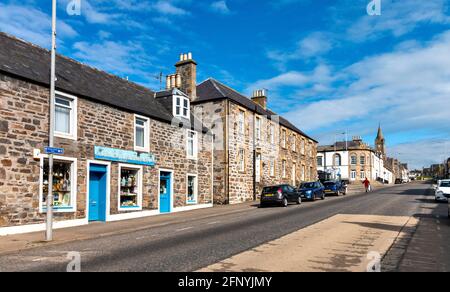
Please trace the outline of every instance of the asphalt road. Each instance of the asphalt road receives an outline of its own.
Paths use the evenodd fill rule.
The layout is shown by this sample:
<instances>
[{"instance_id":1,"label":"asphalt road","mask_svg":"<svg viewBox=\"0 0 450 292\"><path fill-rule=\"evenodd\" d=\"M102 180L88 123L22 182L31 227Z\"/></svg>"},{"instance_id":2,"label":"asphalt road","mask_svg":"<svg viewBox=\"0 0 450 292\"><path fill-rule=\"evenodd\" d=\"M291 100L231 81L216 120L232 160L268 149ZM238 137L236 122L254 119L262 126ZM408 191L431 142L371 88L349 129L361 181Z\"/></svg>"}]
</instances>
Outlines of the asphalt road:
<instances>
[{"instance_id":1,"label":"asphalt road","mask_svg":"<svg viewBox=\"0 0 450 292\"><path fill-rule=\"evenodd\" d=\"M44 247L28 250L15 254L0 256L0 271L65 271L69 261L67 257L68 252L75 251L81 254L81 271L174 271L181 272L194 271L283 236L338 214L358 214L400 216L411 216L419 214L421 205L431 185L415 183L389 188L366 194L343 197L331 197L324 201L306 202L300 206L291 205L287 208L252 208L245 212L220 216L206 219L192 220L183 223L154 228L101 238Z\"/></svg>"}]
</instances>

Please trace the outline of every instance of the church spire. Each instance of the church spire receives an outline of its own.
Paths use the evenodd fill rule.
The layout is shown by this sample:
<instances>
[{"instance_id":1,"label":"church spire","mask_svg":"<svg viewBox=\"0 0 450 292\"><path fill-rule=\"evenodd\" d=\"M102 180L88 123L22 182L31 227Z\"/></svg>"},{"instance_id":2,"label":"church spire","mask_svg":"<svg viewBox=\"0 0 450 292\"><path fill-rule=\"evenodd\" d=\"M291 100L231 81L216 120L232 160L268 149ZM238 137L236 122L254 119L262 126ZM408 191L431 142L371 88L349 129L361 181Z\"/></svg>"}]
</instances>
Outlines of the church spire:
<instances>
[{"instance_id":1,"label":"church spire","mask_svg":"<svg viewBox=\"0 0 450 292\"><path fill-rule=\"evenodd\" d=\"M381 124L380 122L379 126L376 140L379 141L380 141L384 140L384 136L381 128Z\"/></svg>"},{"instance_id":2,"label":"church spire","mask_svg":"<svg viewBox=\"0 0 450 292\"><path fill-rule=\"evenodd\" d=\"M381 124L380 122L379 126L377 136L375 141L376 149L377 152L384 155L386 154L385 141L384 135L382 131Z\"/></svg>"}]
</instances>

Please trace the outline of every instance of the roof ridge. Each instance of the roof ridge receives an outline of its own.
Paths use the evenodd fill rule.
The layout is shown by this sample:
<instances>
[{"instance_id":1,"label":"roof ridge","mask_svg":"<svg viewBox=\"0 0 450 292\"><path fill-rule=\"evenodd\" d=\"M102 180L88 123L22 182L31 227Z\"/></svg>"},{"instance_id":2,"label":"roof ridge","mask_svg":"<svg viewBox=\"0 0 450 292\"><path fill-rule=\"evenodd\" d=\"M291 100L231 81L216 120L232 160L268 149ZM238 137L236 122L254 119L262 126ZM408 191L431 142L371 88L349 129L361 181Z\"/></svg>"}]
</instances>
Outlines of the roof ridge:
<instances>
[{"instance_id":1,"label":"roof ridge","mask_svg":"<svg viewBox=\"0 0 450 292\"><path fill-rule=\"evenodd\" d=\"M246 96L235 89L234 89L231 87L215 79L213 79L214 81L215 82L234 92L239 95L248 99L251 100L251 99Z\"/></svg>"},{"instance_id":2,"label":"roof ridge","mask_svg":"<svg viewBox=\"0 0 450 292\"><path fill-rule=\"evenodd\" d=\"M214 79L210 79L209 81L211 82L216 89L216 90L220 91L219 92L222 96L223 97L227 97L227 95L222 91L223 90L219 88L218 84L222 84L221 83Z\"/></svg>"}]
</instances>

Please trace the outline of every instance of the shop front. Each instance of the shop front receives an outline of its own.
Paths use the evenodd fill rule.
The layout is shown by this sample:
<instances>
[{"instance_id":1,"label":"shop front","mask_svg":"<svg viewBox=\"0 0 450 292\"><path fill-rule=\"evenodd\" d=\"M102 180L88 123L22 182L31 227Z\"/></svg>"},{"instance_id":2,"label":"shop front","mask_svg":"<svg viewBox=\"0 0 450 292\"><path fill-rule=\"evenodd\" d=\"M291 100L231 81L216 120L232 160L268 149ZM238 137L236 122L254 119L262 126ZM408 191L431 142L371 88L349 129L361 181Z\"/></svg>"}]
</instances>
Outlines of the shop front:
<instances>
[{"instance_id":1,"label":"shop front","mask_svg":"<svg viewBox=\"0 0 450 292\"><path fill-rule=\"evenodd\" d=\"M87 193L89 205L88 213L89 221L110 221L111 217L111 185L117 185L117 209L119 213L126 213L139 211L143 211L143 200L144 168L152 168L156 165L154 155L132 151L96 146L94 150L94 154L95 160L88 162L89 171L88 169L89 177L88 182L89 188ZM113 177L111 174L112 165L117 171L117 177ZM115 182L110 180L116 180Z\"/></svg>"}]
</instances>

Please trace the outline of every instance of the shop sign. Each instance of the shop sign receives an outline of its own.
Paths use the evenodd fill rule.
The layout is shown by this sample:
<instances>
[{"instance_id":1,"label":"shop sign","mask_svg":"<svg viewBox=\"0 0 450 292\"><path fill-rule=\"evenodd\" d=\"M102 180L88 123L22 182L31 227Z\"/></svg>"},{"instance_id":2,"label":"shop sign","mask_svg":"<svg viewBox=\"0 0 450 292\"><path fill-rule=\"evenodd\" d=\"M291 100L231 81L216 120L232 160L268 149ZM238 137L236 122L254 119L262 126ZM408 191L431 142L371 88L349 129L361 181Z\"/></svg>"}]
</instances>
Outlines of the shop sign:
<instances>
[{"instance_id":1,"label":"shop sign","mask_svg":"<svg viewBox=\"0 0 450 292\"><path fill-rule=\"evenodd\" d=\"M102 160L117 162L123 163L140 165L147 166L155 166L155 157L153 154L145 153L139 153L134 151L130 151L124 150L105 147L95 146L94 153L95 151L95 159Z\"/></svg>"}]
</instances>

